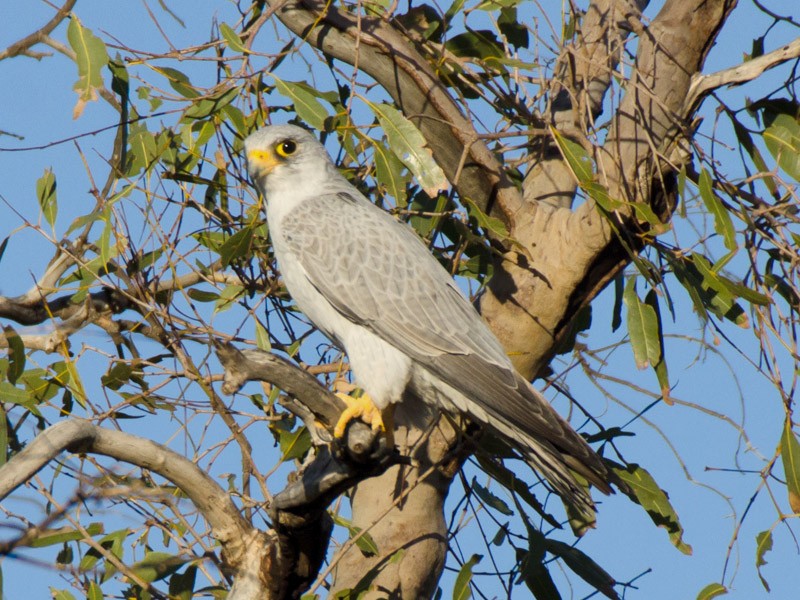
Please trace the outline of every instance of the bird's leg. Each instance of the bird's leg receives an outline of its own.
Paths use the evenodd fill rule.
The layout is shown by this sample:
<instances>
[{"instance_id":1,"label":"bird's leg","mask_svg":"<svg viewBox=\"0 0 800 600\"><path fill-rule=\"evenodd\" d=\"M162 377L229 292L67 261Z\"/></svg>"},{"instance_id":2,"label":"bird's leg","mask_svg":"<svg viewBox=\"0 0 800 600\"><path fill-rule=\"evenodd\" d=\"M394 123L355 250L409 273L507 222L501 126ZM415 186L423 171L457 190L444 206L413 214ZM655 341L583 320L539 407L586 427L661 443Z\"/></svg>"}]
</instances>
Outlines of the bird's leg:
<instances>
[{"instance_id":1,"label":"bird's leg","mask_svg":"<svg viewBox=\"0 0 800 600\"><path fill-rule=\"evenodd\" d=\"M374 432L385 432L387 445L390 449L394 446L393 425L393 403L382 411L377 408L368 394L362 393L358 398L340 392L336 394L347 406L340 416L334 428L334 437L339 439L344 436L347 426L353 419L359 418L371 427Z\"/></svg>"}]
</instances>

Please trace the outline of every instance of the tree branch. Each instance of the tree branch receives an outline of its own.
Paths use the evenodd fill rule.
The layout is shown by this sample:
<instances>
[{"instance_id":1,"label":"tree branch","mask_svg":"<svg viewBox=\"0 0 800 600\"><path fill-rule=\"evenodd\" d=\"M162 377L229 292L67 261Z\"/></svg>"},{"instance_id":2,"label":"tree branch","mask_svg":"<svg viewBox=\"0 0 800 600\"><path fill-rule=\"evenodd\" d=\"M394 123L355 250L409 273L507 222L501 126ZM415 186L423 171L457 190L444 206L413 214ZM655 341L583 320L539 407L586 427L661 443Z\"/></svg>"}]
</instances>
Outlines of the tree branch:
<instances>
[{"instance_id":1,"label":"tree branch","mask_svg":"<svg viewBox=\"0 0 800 600\"><path fill-rule=\"evenodd\" d=\"M28 54L30 48L46 39L53 30L67 17L74 6L77 0L67 0L63 6L58 10L51 20L38 30L12 44L2 51L0 51L0 60Z\"/></svg>"},{"instance_id":2,"label":"tree branch","mask_svg":"<svg viewBox=\"0 0 800 600\"><path fill-rule=\"evenodd\" d=\"M681 113L687 115L694 112L705 97L720 87L741 84L752 80L763 74L767 70L790 60L800 57L800 37L785 46L734 67L706 75L698 74L694 75Z\"/></svg>"}]
</instances>

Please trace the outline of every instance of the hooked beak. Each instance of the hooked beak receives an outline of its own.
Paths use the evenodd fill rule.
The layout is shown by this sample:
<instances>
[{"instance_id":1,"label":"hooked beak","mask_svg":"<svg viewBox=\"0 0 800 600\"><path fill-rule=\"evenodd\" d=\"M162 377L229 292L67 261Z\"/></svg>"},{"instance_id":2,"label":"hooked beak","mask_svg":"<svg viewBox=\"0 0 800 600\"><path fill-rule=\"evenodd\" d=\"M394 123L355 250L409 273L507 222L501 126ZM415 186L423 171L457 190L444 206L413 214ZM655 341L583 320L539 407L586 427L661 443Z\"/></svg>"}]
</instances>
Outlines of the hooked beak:
<instances>
[{"instance_id":1,"label":"hooked beak","mask_svg":"<svg viewBox=\"0 0 800 600\"><path fill-rule=\"evenodd\" d=\"M250 150L247 155L248 170L251 176L255 179L259 179L269 174L281 161L274 153L268 150L259 150Z\"/></svg>"}]
</instances>

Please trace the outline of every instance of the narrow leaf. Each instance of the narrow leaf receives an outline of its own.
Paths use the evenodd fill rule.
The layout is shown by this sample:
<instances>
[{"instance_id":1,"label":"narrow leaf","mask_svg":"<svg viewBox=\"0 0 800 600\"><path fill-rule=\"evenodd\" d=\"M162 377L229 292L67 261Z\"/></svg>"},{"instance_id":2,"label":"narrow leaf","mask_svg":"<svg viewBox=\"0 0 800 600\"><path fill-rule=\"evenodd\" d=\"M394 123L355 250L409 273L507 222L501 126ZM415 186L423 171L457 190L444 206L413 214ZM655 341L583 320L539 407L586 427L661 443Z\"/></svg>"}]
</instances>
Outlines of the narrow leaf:
<instances>
[{"instance_id":1,"label":"narrow leaf","mask_svg":"<svg viewBox=\"0 0 800 600\"><path fill-rule=\"evenodd\" d=\"M767 564L767 562L764 558L764 555L773 548L772 532L770 530L766 530L759 533L756 537L757 546L756 551L756 565L759 577L766 591L769 592L770 588L764 576L761 571L761 567Z\"/></svg>"},{"instance_id":2,"label":"narrow leaf","mask_svg":"<svg viewBox=\"0 0 800 600\"><path fill-rule=\"evenodd\" d=\"M278 92L282 95L292 100L294 108L298 116L309 125L318 130L325 130L325 121L328 117L329 113L313 93L309 85L294 82L281 80L273 75Z\"/></svg>"},{"instance_id":3,"label":"narrow leaf","mask_svg":"<svg viewBox=\"0 0 800 600\"><path fill-rule=\"evenodd\" d=\"M83 26L77 17L72 14L67 30L67 38L70 45L75 54L75 60L78 66L79 78L73 87L78 94L78 101L73 112L73 118L78 118L82 113L86 103L98 99L97 90L103 87L102 68L108 63L109 59L104 42L95 36L91 31Z\"/></svg>"},{"instance_id":4,"label":"narrow leaf","mask_svg":"<svg viewBox=\"0 0 800 600\"><path fill-rule=\"evenodd\" d=\"M150 583L164 578L172 574L182 567L187 561L187 559L171 554L163 552L148 552L142 560L131 566L131 571L144 581Z\"/></svg>"},{"instance_id":5,"label":"narrow leaf","mask_svg":"<svg viewBox=\"0 0 800 600\"><path fill-rule=\"evenodd\" d=\"M349 520L339 515L333 515L332 517L335 524L342 526L348 529L351 538L359 537L356 541L357 546L366 556L376 556L379 552L379 548L369 532L362 532L361 528L353 525Z\"/></svg>"},{"instance_id":6,"label":"narrow leaf","mask_svg":"<svg viewBox=\"0 0 800 600\"><path fill-rule=\"evenodd\" d=\"M488 489L482 486L474 479L473 480L471 486L483 504L490 507L507 516L513 515L513 512L504 501L495 495Z\"/></svg>"},{"instance_id":7,"label":"narrow leaf","mask_svg":"<svg viewBox=\"0 0 800 600\"><path fill-rule=\"evenodd\" d=\"M219 27L220 33L226 41L231 50L240 54L245 54L249 53L239 35L226 23L221 23Z\"/></svg>"},{"instance_id":8,"label":"narrow leaf","mask_svg":"<svg viewBox=\"0 0 800 600\"><path fill-rule=\"evenodd\" d=\"M787 416L785 423L780 445L781 455L786 479L789 503L792 511L796 514L800 514L800 443L797 439L792 430L791 420Z\"/></svg>"},{"instance_id":9,"label":"narrow leaf","mask_svg":"<svg viewBox=\"0 0 800 600\"><path fill-rule=\"evenodd\" d=\"M728 590L722 585L718 583L712 583L703 588L697 597L697 600L711 600L714 598L727 594Z\"/></svg>"},{"instance_id":10,"label":"narrow leaf","mask_svg":"<svg viewBox=\"0 0 800 600\"><path fill-rule=\"evenodd\" d=\"M223 266L228 266L234 261L245 256L249 255L253 238L253 228L248 226L235 233L223 243L219 249L220 258Z\"/></svg>"},{"instance_id":11,"label":"narrow leaf","mask_svg":"<svg viewBox=\"0 0 800 600\"><path fill-rule=\"evenodd\" d=\"M713 216L715 231L723 237L725 247L732 252L736 251L738 248L735 235L735 231L730 214L713 190L712 186L711 177L706 169L702 169L699 178L698 185L701 196L709 213Z\"/></svg>"},{"instance_id":12,"label":"narrow leaf","mask_svg":"<svg viewBox=\"0 0 800 600\"><path fill-rule=\"evenodd\" d=\"M613 588L616 582L610 575L591 558L579 549L563 542L545 538L545 546L547 551L563 560L569 568L585 581L609 598L618 598L617 594Z\"/></svg>"},{"instance_id":13,"label":"narrow leaf","mask_svg":"<svg viewBox=\"0 0 800 600\"><path fill-rule=\"evenodd\" d=\"M628 316L627 320L629 334L636 364L641 369L651 365L656 365L661 359L661 352L658 331L658 318L652 306L641 302L636 292L636 278L632 277L627 284L623 296L623 301L627 309Z\"/></svg>"},{"instance_id":14,"label":"narrow leaf","mask_svg":"<svg viewBox=\"0 0 800 600\"><path fill-rule=\"evenodd\" d=\"M57 214L57 210L56 189L57 185L55 175L51 169L46 169L42 177L37 180L36 187L36 191L41 211L48 224L52 227L54 226Z\"/></svg>"},{"instance_id":15,"label":"narrow leaf","mask_svg":"<svg viewBox=\"0 0 800 600\"><path fill-rule=\"evenodd\" d=\"M87 600L104 600L104 595L102 589L96 582L92 581L89 585L89 588L87 592Z\"/></svg>"},{"instance_id":16,"label":"narrow leaf","mask_svg":"<svg viewBox=\"0 0 800 600\"><path fill-rule=\"evenodd\" d=\"M9 325L3 327L5 337L8 347L8 354L9 364L6 376L8 380L11 384L16 384L17 380L24 373L26 362L25 347L21 338L14 328Z\"/></svg>"},{"instance_id":17,"label":"narrow leaf","mask_svg":"<svg viewBox=\"0 0 800 600\"><path fill-rule=\"evenodd\" d=\"M683 529L680 523L676 512L669 502L668 496L657 484L653 478L644 468L632 463L625 468L614 469L615 473L631 488L635 501L643 507L656 525L666 529L673 544L679 550L689 556L692 552L692 548L683 541Z\"/></svg>"},{"instance_id":18,"label":"narrow leaf","mask_svg":"<svg viewBox=\"0 0 800 600\"><path fill-rule=\"evenodd\" d=\"M282 453L282 461L287 461L301 458L307 452L311 445L311 439L307 428L303 426L293 431L281 431L279 435L279 443Z\"/></svg>"},{"instance_id":19,"label":"narrow leaf","mask_svg":"<svg viewBox=\"0 0 800 600\"><path fill-rule=\"evenodd\" d=\"M448 181L444 173L434 159L425 139L416 126L399 111L388 104L375 104L367 102L370 108L378 119L387 137L389 147L408 168L429 196L434 197L440 192L448 189Z\"/></svg>"},{"instance_id":20,"label":"narrow leaf","mask_svg":"<svg viewBox=\"0 0 800 600\"><path fill-rule=\"evenodd\" d=\"M191 565L182 573L174 573L171 577L169 583L169 593L171 598L173 597L179 600L192 600L197 570L197 566Z\"/></svg>"},{"instance_id":21,"label":"narrow leaf","mask_svg":"<svg viewBox=\"0 0 800 600\"><path fill-rule=\"evenodd\" d=\"M465 562L460 569L455 582L452 596L453 600L467 600L472 597L470 583L473 575L472 570L475 565L480 562L482 556L477 554L473 554L468 561Z\"/></svg>"},{"instance_id":22,"label":"narrow leaf","mask_svg":"<svg viewBox=\"0 0 800 600\"><path fill-rule=\"evenodd\" d=\"M40 534L32 541L27 545L33 548L40 548L72 541L85 540L85 535L81 532L76 530L68 526L57 529L46 530ZM102 523L97 522L91 524L85 528L87 532L90 536L100 535L104 533L104 527Z\"/></svg>"},{"instance_id":23,"label":"narrow leaf","mask_svg":"<svg viewBox=\"0 0 800 600\"><path fill-rule=\"evenodd\" d=\"M657 294L655 289L651 289L647 294L645 298L645 304L653 309L657 322L657 329L659 349L659 360L652 365L657 377L663 399L668 405L673 405L674 403L670 395L670 386L667 366L665 358L665 352L662 322Z\"/></svg>"},{"instance_id":24,"label":"narrow leaf","mask_svg":"<svg viewBox=\"0 0 800 600\"><path fill-rule=\"evenodd\" d=\"M560 134L557 129L551 127L551 133L562 155L567 162L576 179L579 184L584 185L592 182L593 178L593 164L591 158L582 146Z\"/></svg>"},{"instance_id":25,"label":"narrow leaf","mask_svg":"<svg viewBox=\"0 0 800 600\"><path fill-rule=\"evenodd\" d=\"M406 186L408 178L403 164L396 155L392 152L382 143L372 140L375 164L375 176L379 184L383 186L387 194L394 198L399 206L403 208L407 207L408 201L406 195Z\"/></svg>"},{"instance_id":26,"label":"narrow leaf","mask_svg":"<svg viewBox=\"0 0 800 600\"><path fill-rule=\"evenodd\" d=\"M781 168L796 181L800 181L800 124L794 115L783 113L774 116L763 134L765 144Z\"/></svg>"},{"instance_id":27,"label":"narrow leaf","mask_svg":"<svg viewBox=\"0 0 800 600\"><path fill-rule=\"evenodd\" d=\"M255 323L255 334L257 347L263 350L267 351L271 351L272 349L268 331L261 325L260 321L256 320Z\"/></svg>"}]
</instances>

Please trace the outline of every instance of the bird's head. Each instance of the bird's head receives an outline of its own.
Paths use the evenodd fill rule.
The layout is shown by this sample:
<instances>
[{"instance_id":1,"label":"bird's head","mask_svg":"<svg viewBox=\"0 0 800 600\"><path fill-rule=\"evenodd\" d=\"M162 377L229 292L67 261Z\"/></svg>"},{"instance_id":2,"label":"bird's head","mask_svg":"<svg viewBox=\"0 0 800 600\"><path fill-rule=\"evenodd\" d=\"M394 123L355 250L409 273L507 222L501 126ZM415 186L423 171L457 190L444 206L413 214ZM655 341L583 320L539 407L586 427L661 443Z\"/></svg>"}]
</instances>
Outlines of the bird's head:
<instances>
[{"instance_id":1,"label":"bird's head","mask_svg":"<svg viewBox=\"0 0 800 600\"><path fill-rule=\"evenodd\" d=\"M294 125L276 125L264 127L246 138L244 144L249 174L253 182L266 199L280 191L290 191L296 194L304 188L312 189L317 188L319 182L331 177L331 173L336 171L323 147L310 132Z\"/></svg>"}]
</instances>

